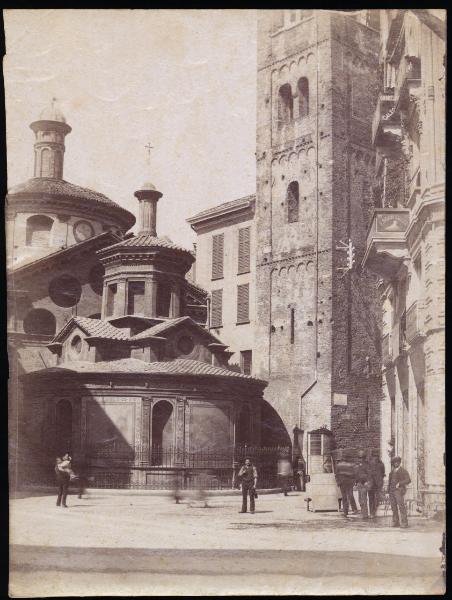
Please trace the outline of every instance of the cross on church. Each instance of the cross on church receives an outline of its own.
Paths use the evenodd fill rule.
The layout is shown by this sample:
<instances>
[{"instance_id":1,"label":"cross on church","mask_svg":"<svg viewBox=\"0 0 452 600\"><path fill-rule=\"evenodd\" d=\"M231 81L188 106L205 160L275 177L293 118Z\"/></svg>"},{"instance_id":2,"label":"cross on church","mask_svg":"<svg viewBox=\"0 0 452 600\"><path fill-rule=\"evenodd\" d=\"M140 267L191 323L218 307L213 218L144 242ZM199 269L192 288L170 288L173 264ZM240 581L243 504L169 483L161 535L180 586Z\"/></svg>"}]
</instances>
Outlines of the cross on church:
<instances>
[{"instance_id":1,"label":"cross on church","mask_svg":"<svg viewBox=\"0 0 452 600\"><path fill-rule=\"evenodd\" d=\"M150 163L150 159L151 151L154 147L153 146L152 147L150 142L149 141L145 147L145 148L147 151L147 158L148 166Z\"/></svg>"}]
</instances>

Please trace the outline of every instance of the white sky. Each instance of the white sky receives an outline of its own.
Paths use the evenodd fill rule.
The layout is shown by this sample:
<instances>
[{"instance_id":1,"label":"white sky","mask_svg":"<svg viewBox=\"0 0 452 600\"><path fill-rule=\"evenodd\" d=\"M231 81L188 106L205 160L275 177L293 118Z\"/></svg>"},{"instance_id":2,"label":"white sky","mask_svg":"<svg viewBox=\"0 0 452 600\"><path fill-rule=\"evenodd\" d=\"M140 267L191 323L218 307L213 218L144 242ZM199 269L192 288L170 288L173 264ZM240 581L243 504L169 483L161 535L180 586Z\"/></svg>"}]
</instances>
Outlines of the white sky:
<instances>
[{"instance_id":1,"label":"white sky","mask_svg":"<svg viewBox=\"0 0 452 600\"><path fill-rule=\"evenodd\" d=\"M8 185L12 186L33 176L33 133L28 127L54 95L73 130L66 138L64 179L101 192L136 214L137 203L133 193L144 180L150 179L163 194L158 207L158 233L190 247L195 238L185 219L202 209L252 193L255 188L256 11L234 10L41 10L6 10L4 14L6 35L5 79L8 163ZM149 168L144 147L149 140L154 147Z\"/></svg>"}]
</instances>

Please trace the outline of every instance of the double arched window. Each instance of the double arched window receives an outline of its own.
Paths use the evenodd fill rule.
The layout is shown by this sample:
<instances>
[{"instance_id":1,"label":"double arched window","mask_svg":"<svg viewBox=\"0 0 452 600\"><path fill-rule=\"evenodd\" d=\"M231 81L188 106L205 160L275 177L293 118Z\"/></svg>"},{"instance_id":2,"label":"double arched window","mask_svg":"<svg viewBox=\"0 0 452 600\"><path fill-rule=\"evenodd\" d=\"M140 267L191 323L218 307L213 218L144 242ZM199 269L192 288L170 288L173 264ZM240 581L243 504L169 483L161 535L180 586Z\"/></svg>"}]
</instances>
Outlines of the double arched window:
<instances>
[{"instance_id":1,"label":"double arched window","mask_svg":"<svg viewBox=\"0 0 452 600\"><path fill-rule=\"evenodd\" d=\"M302 77L298 80L296 92L297 92L298 103L294 110L294 97L292 93L291 85L288 83L283 84L279 89L278 98L278 121L279 127L291 122L295 118L303 118L309 115L309 83L307 77Z\"/></svg>"},{"instance_id":2,"label":"double arched window","mask_svg":"<svg viewBox=\"0 0 452 600\"><path fill-rule=\"evenodd\" d=\"M45 215L35 215L27 218L26 229L26 246L48 247L50 244L50 234L53 224L53 220Z\"/></svg>"}]
</instances>

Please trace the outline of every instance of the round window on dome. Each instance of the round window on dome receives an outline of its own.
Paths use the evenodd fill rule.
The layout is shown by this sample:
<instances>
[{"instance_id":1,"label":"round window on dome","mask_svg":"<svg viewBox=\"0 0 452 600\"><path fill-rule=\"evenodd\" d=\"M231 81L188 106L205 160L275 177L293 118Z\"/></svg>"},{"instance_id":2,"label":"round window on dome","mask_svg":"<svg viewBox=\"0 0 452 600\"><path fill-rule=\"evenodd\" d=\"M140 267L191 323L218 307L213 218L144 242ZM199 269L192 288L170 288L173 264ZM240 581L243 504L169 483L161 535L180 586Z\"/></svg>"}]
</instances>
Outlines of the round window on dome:
<instances>
[{"instance_id":1,"label":"round window on dome","mask_svg":"<svg viewBox=\"0 0 452 600\"><path fill-rule=\"evenodd\" d=\"M68 308L74 306L79 302L81 295L81 285L78 279L70 275L63 275L52 280L49 285L49 296L56 305Z\"/></svg>"},{"instance_id":2,"label":"round window on dome","mask_svg":"<svg viewBox=\"0 0 452 600\"><path fill-rule=\"evenodd\" d=\"M72 351L76 354L80 354L80 353L82 349L82 341L79 335L77 335L72 338L71 345L71 347Z\"/></svg>"},{"instance_id":3,"label":"round window on dome","mask_svg":"<svg viewBox=\"0 0 452 600\"><path fill-rule=\"evenodd\" d=\"M194 342L192 338L188 336L182 336L178 341L177 345L180 352L185 355L189 354L193 351L194 347Z\"/></svg>"}]
</instances>

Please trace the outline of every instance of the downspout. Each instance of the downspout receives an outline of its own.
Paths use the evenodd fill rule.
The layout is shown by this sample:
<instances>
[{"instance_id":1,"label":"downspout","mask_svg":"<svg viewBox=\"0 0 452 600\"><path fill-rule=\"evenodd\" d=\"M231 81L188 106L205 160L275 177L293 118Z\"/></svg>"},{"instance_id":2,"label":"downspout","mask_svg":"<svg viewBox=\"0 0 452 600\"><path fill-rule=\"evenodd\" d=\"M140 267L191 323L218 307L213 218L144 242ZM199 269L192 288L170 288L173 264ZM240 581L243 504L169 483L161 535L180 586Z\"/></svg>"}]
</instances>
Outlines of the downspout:
<instances>
[{"instance_id":1,"label":"downspout","mask_svg":"<svg viewBox=\"0 0 452 600\"><path fill-rule=\"evenodd\" d=\"M319 276L319 192L318 188L319 182L318 172L319 166L319 153L318 149L319 145L319 54L318 31L318 14L315 12L316 44L316 57L317 61L316 78L316 154L315 159L316 167L315 171L316 175L316 205L315 228L316 275L314 292L315 314L315 321L314 367L314 376L311 382L301 394L299 405L299 416L298 423L299 429L302 429L302 409L304 397L311 391L318 381L318 298Z\"/></svg>"}]
</instances>

